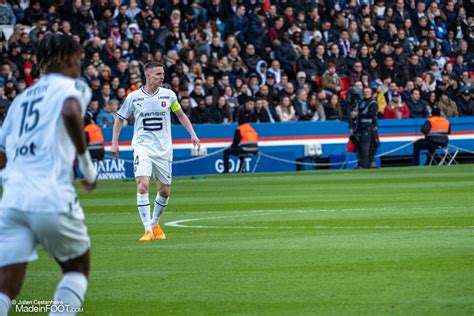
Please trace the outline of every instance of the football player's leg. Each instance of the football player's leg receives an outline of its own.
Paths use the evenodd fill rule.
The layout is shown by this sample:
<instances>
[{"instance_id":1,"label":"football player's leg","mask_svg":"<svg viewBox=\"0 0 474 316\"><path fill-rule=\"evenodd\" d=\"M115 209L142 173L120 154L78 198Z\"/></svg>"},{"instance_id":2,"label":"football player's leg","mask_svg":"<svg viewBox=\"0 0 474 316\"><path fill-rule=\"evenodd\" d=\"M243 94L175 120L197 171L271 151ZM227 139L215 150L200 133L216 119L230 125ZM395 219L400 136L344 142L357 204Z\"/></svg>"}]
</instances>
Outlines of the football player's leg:
<instances>
[{"instance_id":1,"label":"football player's leg","mask_svg":"<svg viewBox=\"0 0 474 316\"><path fill-rule=\"evenodd\" d=\"M26 214L22 212L14 210L2 210L0 213L0 316L7 315L8 311L11 307L11 300L15 299L20 291L24 281L27 263L37 259L37 242L34 237L33 233L29 227L26 218Z\"/></svg>"},{"instance_id":2,"label":"football player's leg","mask_svg":"<svg viewBox=\"0 0 474 316\"><path fill-rule=\"evenodd\" d=\"M152 221L153 229L155 237L159 239L165 239L166 237L159 225L159 221L161 216L165 211L168 204L169 197L171 188L171 175L172 171L171 166L171 160L159 160L156 165L156 169L154 170L157 181L157 194L154 203L154 209Z\"/></svg>"},{"instance_id":3,"label":"football player's leg","mask_svg":"<svg viewBox=\"0 0 474 316\"><path fill-rule=\"evenodd\" d=\"M26 271L27 263L18 263L0 267L0 316L6 316L12 305L11 300L15 299L19 293L23 284L25 276Z\"/></svg>"},{"instance_id":4,"label":"football player's leg","mask_svg":"<svg viewBox=\"0 0 474 316\"><path fill-rule=\"evenodd\" d=\"M79 208L67 213L55 214L36 214L32 216L29 223L38 239L48 254L57 261L63 271L63 276L56 288L54 295L54 301L57 306L53 311L61 311L60 315L75 315L72 309L77 310L82 306L88 285L88 278L90 267L90 239L84 221L84 215L82 209ZM63 309L70 305L71 310ZM56 315L52 313L49 315Z\"/></svg>"},{"instance_id":5,"label":"football player's leg","mask_svg":"<svg viewBox=\"0 0 474 316\"><path fill-rule=\"evenodd\" d=\"M152 240L153 238L151 223L150 216L149 187L150 178L152 174L152 162L147 158L139 157L135 159L135 173L137 189L137 206L139 213L141 219L145 229L145 233L141 240Z\"/></svg>"}]
</instances>

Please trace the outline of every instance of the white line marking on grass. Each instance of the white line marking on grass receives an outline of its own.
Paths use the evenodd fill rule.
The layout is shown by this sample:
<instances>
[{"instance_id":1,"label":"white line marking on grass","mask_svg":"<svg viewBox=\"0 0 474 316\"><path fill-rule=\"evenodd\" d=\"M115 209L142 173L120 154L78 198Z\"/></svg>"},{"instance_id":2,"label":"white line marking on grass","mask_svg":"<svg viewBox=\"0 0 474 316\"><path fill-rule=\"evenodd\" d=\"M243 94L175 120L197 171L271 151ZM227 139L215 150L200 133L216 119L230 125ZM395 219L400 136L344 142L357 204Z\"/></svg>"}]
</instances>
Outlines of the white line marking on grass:
<instances>
[{"instance_id":1,"label":"white line marking on grass","mask_svg":"<svg viewBox=\"0 0 474 316\"><path fill-rule=\"evenodd\" d=\"M320 225L312 226L284 227L254 226L223 226L201 225L188 225L184 223L196 222L205 220L210 221L218 219L236 218L262 216L271 214L280 213L283 211L293 214L298 213L321 212L359 211L364 210L374 210L376 209L361 208L357 209L321 209L317 210L313 209L307 210L300 209L296 210L263 210L247 211L252 214L243 214L220 216L216 216L195 218L178 220L165 223L164 226L183 228L214 229L353 229L404 229L453 229L474 228L474 226L454 226L446 225L410 226L394 226L386 225L364 226L324 226ZM432 209L451 209L455 207L437 207ZM413 210L420 209L424 209L426 208L414 207L416 208L409 208ZM390 208L377 209L380 210L385 210Z\"/></svg>"}]
</instances>

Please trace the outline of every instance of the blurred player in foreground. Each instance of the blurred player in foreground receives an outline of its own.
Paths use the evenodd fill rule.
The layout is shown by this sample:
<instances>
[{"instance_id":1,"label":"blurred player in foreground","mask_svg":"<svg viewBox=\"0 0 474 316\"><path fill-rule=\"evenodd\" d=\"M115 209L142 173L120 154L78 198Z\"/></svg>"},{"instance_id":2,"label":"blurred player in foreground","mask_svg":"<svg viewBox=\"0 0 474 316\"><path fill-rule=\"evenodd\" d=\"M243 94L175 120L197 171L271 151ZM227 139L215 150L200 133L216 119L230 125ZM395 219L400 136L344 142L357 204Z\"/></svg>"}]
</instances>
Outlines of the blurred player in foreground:
<instances>
[{"instance_id":1,"label":"blurred player in foreground","mask_svg":"<svg viewBox=\"0 0 474 316\"><path fill-rule=\"evenodd\" d=\"M162 87L165 74L163 64L155 62L151 62L145 66L146 84L141 88L129 94L117 114L113 129L113 133L111 153L118 159L119 153L119 135L124 122L133 114L135 118L134 133L132 144L134 151L134 170L137 188L137 208L146 232L139 241L150 241L156 239L167 239L159 225L159 219L167 206L171 188L172 166L171 112L172 110L182 125L190 134L193 145L200 151L200 142L188 118L182 110L175 93L171 90ZM154 202L154 210L152 218L150 218L149 185L151 176L155 178L158 192Z\"/></svg>"},{"instance_id":2,"label":"blurred player in foreground","mask_svg":"<svg viewBox=\"0 0 474 316\"><path fill-rule=\"evenodd\" d=\"M37 49L37 59L44 76L34 85L22 93L14 100L1 131L0 142L0 167L5 168L3 172L3 195L0 207L0 316L6 315L11 307L11 302L19 293L23 284L28 263L37 259L37 248L40 243L49 255L55 259L61 267L63 274L54 294L54 302L50 311L63 310L63 315L73 315L80 310L87 288L90 263L89 249L90 241L84 221L84 215L73 186L73 161L78 153L79 168L84 177L80 182L87 192L95 188L97 175L86 147L85 136L83 130L83 118L91 96L90 90L85 83L77 79L80 75L80 46L73 38L58 33L44 37Z\"/></svg>"}]
</instances>

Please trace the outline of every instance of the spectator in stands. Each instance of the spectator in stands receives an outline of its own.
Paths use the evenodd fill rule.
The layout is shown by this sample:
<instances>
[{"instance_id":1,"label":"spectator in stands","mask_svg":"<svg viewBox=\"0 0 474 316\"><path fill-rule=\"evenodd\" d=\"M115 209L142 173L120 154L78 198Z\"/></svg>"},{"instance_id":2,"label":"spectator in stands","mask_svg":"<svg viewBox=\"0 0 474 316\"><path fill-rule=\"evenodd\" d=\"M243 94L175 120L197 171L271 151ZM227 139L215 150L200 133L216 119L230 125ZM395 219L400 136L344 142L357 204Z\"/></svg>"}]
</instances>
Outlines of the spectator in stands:
<instances>
[{"instance_id":1,"label":"spectator in stands","mask_svg":"<svg viewBox=\"0 0 474 316\"><path fill-rule=\"evenodd\" d=\"M323 75L321 79L321 84L322 88L326 90L326 93L330 96L334 94L338 94L342 90L342 86L341 81L337 73L336 72L336 64L330 62L327 66L327 70Z\"/></svg>"},{"instance_id":2,"label":"spectator in stands","mask_svg":"<svg viewBox=\"0 0 474 316\"><path fill-rule=\"evenodd\" d=\"M342 117L342 110L339 96L336 94L330 95L329 102L325 104L325 112L326 120L340 120Z\"/></svg>"},{"instance_id":3,"label":"spectator in stands","mask_svg":"<svg viewBox=\"0 0 474 316\"><path fill-rule=\"evenodd\" d=\"M291 98L288 96L283 96L280 100L280 101L277 107L276 106L276 111L282 123L283 122L290 122L297 121L296 112L293 106Z\"/></svg>"},{"instance_id":4,"label":"spectator in stands","mask_svg":"<svg viewBox=\"0 0 474 316\"><path fill-rule=\"evenodd\" d=\"M410 99L408 99L407 104L410 111L410 114L412 118L419 118L428 117L429 112L428 109L428 105L425 100L420 99L420 90L418 89L413 89Z\"/></svg>"},{"instance_id":5,"label":"spectator in stands","mask_svg":"<svg viewBox=\"0 0 474 316\"><path fill-rule=\"evenodd\" d=\"M465 89L457 99L456 102L458 110L459 116L473 116L474 114L474 99L473 97L474 89L470 91L470 90Z\"/></svg>"},{"instance_id":6,"label":"spectator in stands","mask_svg":"<svg viewBox=\"0 0 474 316\"><path fill-rule=\"evenodd\" d=\"M16 22L16 17L11 6L7 1L8 0L0 0L0 25L14 25Z\"/></svg>"},{"instance_id":7,"label":"spectator in stands","mask_svg":"<svg viewBox=\"0 0 474 316\"><path fill-rule=\"evenodd\" d=\"M269 122L273 123L275 122L273 118L269 108L268 107L268 101L263 97L258 97L256 98L255 107L255 122L258 123L262 123Z\"/></svg>"},{"instance_id":8,"label":"spectator in stands","mask_svg":"<svg viewBox=\"0 0 474 316\"><path fill-rule=\"evenodd\" d=\"M309 109L312 113L313 114L310 120L311 121L325 121L326 119L324 108L319 99L315 93L313 93L309 95L308 99Z\"/></svg>"},{"instance_id":9,"label":"spectator in stands","mask_svg":"<svg viewBox=\"0 0 474 316\"><path fill-rule=\"evenodd\" d=\"M315 60L311 57L310 53L311 51L309 46L307 45L303 45L301 49L301 54L300 56L296 62L296 69L298 72L302 72L301 71L305 73L307 78L314 80L318 74L318 69Z\"/></svg>"},{"instance_id":10,"label":"spectator in stands","mask_svg":"<svg viewBox=\"0 0 474 316\"><path fill-rule=\"evenodd\" d=\"M392 94L392 98L391 99L388 103L384 110L383 117L385 119L401 119L408 118L410 117L410 113L407 105L401 99L401 97L398 91L397 91Z\"/></svg>"},{"instance_id":11,"label":"spectator in stands","mask_svg":"<svg viewBox=\"0 0 474 316\"><path fill-rule=\"evenodd\" d=\"M442 93L438 102L436 105L440 110L443 117L455 117L459 116L457 107L455 102L451 99L449 97L447 93Z\"/></svg>"},{"instance_id":12,"label":"spectator in stands","mask_svg":"<svg viewBox=\"0 0 474 316\"><path fill-rule=\"evenodd\" d=\"M114 123L115 115L117 113L119 104L117 100L113 99L112 100L106 101L103 107L99 112L96 117L96 124L101 128L112 128Z\"/></svg>"}]
</instances>

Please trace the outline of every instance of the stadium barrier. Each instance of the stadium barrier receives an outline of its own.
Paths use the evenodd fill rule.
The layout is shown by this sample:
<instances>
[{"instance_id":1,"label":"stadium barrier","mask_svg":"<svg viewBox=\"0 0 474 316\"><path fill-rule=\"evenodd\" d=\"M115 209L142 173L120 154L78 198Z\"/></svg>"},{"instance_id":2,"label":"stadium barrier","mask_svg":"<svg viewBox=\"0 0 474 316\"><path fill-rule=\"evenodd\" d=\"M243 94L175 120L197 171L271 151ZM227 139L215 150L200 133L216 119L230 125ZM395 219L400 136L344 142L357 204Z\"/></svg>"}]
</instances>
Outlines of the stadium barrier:
<instances>
[{"instance_id":1,"label":"stadium barrier","mask_svg":"<svg viewBox=\"0 0 474 316\"><path fill-rule=\"evenodd\" d=\"M251 172L291 171L297 169L298 165L306 169L313 169L323 165L333 168L355 168L355 155L346 152L349 135L349 130L347 122L333 121L320 122L268 123L252 124L255 128L259 135L260 156L246 158L244 162L246 165L244 169ZM206 124L204 125L195 125L195 129L204 147L201 155L192 149L192 144L185 129L179 125L172 126L174 156L173 175L194 175L215 174L223 172L222 150L231 144L237 124ZM377 153L377 157L388 156L408 156L413 154L413 143L419 138L425 137L419 130L426 119L406 119L402 120L380 120L378 129L380 144ZM104 179L123 178L133 177L133 156L131 142L133 135L133 127L123 127L120 137L120 159L116 162L109 154L112 129L104 129L104 137L106 141L107 156L105 160L97 163L100 178ZM474 152L474 116L463 118L451 118L452 130L450 137L450 146L472 153ZM230 166L230 172L236 172L239 168L239 159L233 157ZM323 158L334 158L327 163L317 163L309 154Z\"/></svg>"}]
</instances>

